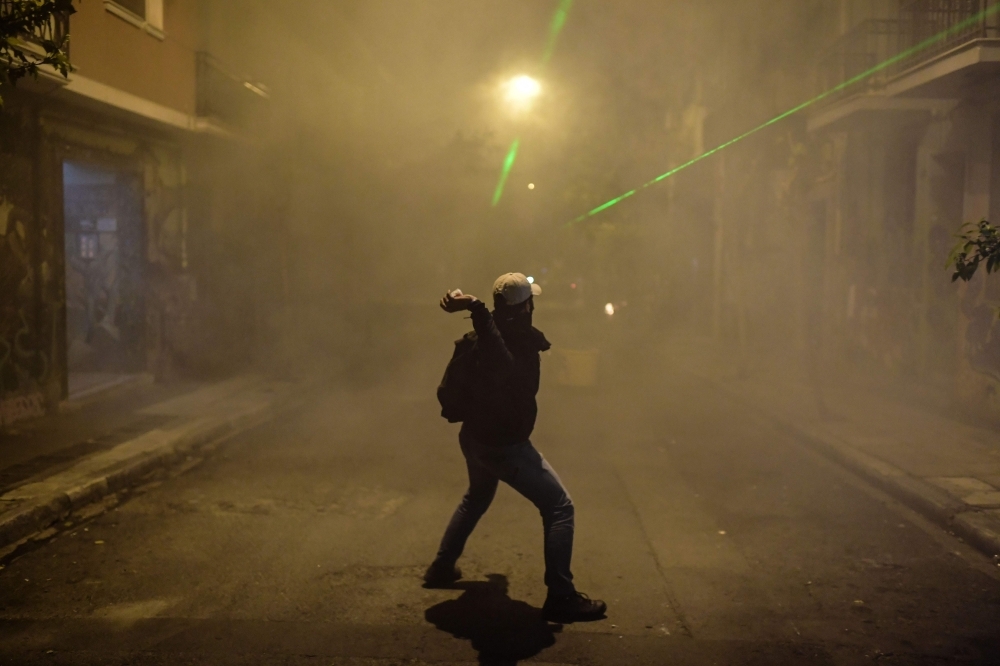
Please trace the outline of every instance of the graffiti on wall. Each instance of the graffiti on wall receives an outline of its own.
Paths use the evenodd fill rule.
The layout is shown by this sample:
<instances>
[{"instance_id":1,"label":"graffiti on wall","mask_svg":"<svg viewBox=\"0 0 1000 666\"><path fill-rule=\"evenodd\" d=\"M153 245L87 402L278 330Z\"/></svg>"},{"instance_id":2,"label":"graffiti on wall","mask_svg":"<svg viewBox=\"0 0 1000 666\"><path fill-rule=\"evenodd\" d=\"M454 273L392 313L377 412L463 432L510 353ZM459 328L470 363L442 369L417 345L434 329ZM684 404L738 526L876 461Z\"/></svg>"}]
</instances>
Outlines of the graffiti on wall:
<instances>
[{"instance_id":1,"label":"graffiti on wall","mask_svg":"<svg viewBox=\"0 0 1000 666\"><path fill-rule=\"evenodd\" d=\"M996 307L992 304L990 294L996 284L984 284L985 276L980 273L970 285L962 304L967 323L965 339L965 351L968 362L973 370L995 381L1000 381L1000 321Z\"/></svg>"},{"instance_id":2,"label":"graffiti on wall","mask_svg":"<svg viewBox=\"0 0 1000 666\"><path fill-rule=\"evenodd\" d=\"M197 344L204 337L198 334L195 311L198 301L197 281L189 272L187 214L185 201L187 182L183 162L179 154L163 147L151 147L147 157L147 210L149 246L147 320L147 351L150 368L158 379L167 379L189 367L193 356L198 353Z\"/></svg>"},{"instance_id":3,"label":"graffiti on wall","mask_svg":"<svg viewBox=\"0 0 1000 666\"><path fill-rule=\"evenodd\" d=\"M42 416L45 412L45 400L43 394L36 392L31 394L0 399L0 428L8 426L20 420Z\"/></svg>"},{"instance_id":4,"label":"graffiti on wall","mask_svg":"<svg viewBox=\"0 0 1000 666\"><path fill-rule=\"evenodd\" d=\"M61 217L52 214L46 194L56 183L48 166L50 154L37 133L38 119L34 110L13 103L0 112L0 397L4 422L36 415L41 407L49 406L60 397L62 389L60 364L61 344L59 337L62 295L61 284L61 239L57 231Z\"/></svg>"},{"instance_id":5,"label":"graffiti on wall","mask_svg":"<svg viewBox=\"0 0 1000 666\"><path fill-rule=\"evenodd\" d=\"M0 303L0 397L13 393L34 390L50 371L50 359L44 351L38 348L38 331L34 321L35 311L31 306L36 300L36 274L44 272L44 265L37 272L32 264L29 248L30 219L27 213L4 197L0 197Z\"/></svg>"}]
</instances>

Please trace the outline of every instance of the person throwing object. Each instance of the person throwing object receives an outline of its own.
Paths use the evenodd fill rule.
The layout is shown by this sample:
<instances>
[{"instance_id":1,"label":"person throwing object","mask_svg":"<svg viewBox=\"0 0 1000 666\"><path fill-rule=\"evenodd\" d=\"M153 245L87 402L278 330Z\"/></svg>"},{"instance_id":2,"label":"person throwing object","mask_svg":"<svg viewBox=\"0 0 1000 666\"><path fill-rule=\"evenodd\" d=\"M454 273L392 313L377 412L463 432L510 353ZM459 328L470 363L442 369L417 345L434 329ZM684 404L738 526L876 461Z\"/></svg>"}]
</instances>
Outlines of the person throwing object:
<instances>
[{"instance_id":1,"label":"person throwing object","mask_svg":"<svg viewBox=\"0 0 1000 666\"><path fill-rule=\"evenodd\" d=\"M457 290L446 294L439 305L448 313L470 311L474 330L456 344L456 351L438 391L444 414L451 422L463 421L459 440L468 468L469 488L452 517L435 558L423 577L427 587L448 587L462 577L456 564L474 527L492 503L500 480L505 482L539 508L544 530L545 583L549 590L542 612L547 621L565 623L602 619L605 615L606 603L590 599L575 589L571 567L574 528L574 504L555 471L530 442L537 414L536 396L540 379L540 352L551 348L543 334L531 325L535 298L542 291L521 273L510 273L497 278L493 290L493 313L481 300Z\"/></svg>"}]
</instances>

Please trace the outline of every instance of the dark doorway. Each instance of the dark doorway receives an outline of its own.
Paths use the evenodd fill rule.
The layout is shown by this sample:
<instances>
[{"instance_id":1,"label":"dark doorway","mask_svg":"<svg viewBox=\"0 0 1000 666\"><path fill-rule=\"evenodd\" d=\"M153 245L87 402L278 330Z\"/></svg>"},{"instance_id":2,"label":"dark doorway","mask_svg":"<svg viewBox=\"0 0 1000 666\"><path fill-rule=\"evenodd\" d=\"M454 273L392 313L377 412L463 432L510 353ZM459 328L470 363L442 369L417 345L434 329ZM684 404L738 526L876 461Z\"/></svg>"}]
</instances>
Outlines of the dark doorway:
<instances>
[{"instance_id":1,"label":"dark doorway","mask_svg":"<svg viewBox=\"0 0 1000 666\"><path fill-rule=\"evenodd\" d=\"M107 383L116 383L124 375L143 370L142 250L143 246L142 185L139 174L74 162L65 162L63 168L66 265L67 353L71 396Z\"/></svg>"}]
</instances>

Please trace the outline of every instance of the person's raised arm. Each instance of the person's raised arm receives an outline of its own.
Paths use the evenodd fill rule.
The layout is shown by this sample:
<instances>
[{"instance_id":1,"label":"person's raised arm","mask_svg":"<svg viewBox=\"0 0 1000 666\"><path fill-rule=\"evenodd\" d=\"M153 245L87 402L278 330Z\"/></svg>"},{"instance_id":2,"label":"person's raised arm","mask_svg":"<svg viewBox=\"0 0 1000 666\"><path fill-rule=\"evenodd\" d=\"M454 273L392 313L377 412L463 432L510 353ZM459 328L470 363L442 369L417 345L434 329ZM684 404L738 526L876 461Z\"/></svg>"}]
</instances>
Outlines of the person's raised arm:
<instances>
[{"instance_id":1,"label":"person's raised arm","mask_svg":"<svg viewBox=\"0 0 1000 666\"><path fill-rule=\"evenodd\" d=\"M471 309L472 303L479 302L475 296L463 294L461 290L455 290L446 293L440 303L440 307L446 312L451 313L455 313Z\"/></svg>"},{"instance_id":2,"label":"person's raised arm","mask_svg":"<svg viewBox=\"0 0 1000 666\"><path fill-rule=\"evenodd\" d=\"M512 369L514 365L514 358L506 346L500 333L486 304L473 296L463 294L459 289L448 293L441 300L440 307L447 312L452 313L468 310L471 314L472 320L481 348L491 360L499 365L501 369Z\"/></svg>"}]
</instances>

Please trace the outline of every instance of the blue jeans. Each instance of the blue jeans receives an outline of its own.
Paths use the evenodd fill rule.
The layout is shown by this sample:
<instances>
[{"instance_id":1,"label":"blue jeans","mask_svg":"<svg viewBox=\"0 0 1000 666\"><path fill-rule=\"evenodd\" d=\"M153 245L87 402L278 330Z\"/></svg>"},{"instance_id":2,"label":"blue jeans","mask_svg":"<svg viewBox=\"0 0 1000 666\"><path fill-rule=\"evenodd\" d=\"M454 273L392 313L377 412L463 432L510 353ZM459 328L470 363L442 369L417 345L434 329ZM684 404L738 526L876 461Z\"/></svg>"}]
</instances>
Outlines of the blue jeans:
<instances>
[{"instance_id":1,"label":"blue jeans","mask_svg":"<svg viewBox=\"0 0 1000 666\"><path fill-rule=\"evenodd\" d=\"M529 441L507 447L492 447L479 443L463 429L459 437L462 451L466 459L469 478L469 488L455 512L444 534L436 560L440 565L454 565L464 550L466 542L480 519L492 503L499 481L503 481L534 504L541 514L544 531L545 582L551 595L568 595L574 593L573 577L570 569L574 534L574 505L555 471Z\"/></svg>"}]
</instances>

